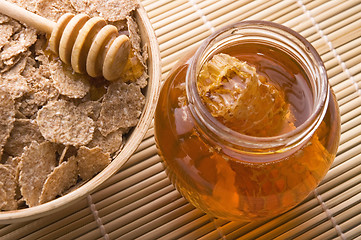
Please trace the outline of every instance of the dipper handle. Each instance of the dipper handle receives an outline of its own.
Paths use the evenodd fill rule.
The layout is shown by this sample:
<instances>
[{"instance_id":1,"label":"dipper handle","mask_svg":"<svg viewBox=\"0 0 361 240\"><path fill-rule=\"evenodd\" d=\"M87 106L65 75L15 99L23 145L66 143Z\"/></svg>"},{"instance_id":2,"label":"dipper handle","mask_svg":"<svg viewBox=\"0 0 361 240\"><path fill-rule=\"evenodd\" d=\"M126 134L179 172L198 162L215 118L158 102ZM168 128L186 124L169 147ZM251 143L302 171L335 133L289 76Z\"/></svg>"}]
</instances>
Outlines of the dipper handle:
<instances>
[{"instance_id":1,"label":"dipper handle","mask_svg":"<svg viewBox=\"0 0 361 240\"><path fill-rule=\"evenodd\" d=\"M53 29L56 24L56 23L52 21L33 13L26 10L20 7L15 4L8 2L4 0L0 0L0 13L1 13L15 19L24 23L41 31L46 33L51 34Z\"/></svg>"}]
</instances>

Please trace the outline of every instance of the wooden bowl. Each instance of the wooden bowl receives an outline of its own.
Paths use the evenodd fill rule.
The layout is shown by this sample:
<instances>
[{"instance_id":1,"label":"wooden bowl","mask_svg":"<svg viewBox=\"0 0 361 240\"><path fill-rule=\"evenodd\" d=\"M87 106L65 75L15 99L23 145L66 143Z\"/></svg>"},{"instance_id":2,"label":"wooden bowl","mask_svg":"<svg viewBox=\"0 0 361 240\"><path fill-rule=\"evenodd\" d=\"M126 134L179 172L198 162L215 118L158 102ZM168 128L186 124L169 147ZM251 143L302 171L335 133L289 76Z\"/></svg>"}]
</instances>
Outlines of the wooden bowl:
<instances>
[{"instance_id":1,"label":"wooden bowl","mask_svg":"<svg viewBox=\"0 0 361 240\"><path fill-rule=\"evenodd\" d=\"M137 125L128 137L122 150L106 168L86 183L77 189L63 196L44 204L34 207L11 211L0 212L0 224L7 224L31 220L39 218L48 215L65 208L84 198L89 194L95 191L97 187L101 185L105 181L118 171L131 156L142 141L151 123L154 113L159 94L161 74L160 57L159 48L157 40L149 19L146 12L141 5L136 11L136 20L139 26L142 44L148 44L148 53L149 57L147 62L149 79L148 80L148 86L144 89L145 93L146 101L144 109L140 119Z\"/></svg>"}]
</instances>

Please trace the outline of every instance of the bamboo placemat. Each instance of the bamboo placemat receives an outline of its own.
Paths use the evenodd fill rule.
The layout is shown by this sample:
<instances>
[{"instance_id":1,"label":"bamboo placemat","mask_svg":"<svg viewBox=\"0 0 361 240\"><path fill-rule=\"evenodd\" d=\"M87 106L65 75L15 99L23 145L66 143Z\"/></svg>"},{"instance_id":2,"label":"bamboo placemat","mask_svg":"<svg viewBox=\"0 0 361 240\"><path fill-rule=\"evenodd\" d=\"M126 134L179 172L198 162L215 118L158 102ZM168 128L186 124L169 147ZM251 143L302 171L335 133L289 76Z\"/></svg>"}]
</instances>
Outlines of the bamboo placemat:
<instances>
[{"instance_id":1,"label":"bamboo placemat","mask_svg":"<svg viewBox=\"0 0 361 240\"><path fill-rule=\"evenodd\" d=\"M256 239L361 239L361 74L361 0L336 1L320 0L268 0L260 1L244 0L240 1L224 0L143 0L143 4L149 15L159 41L163 66L162 71L163 79L178 59L191 48L199 43L215 30L227 24L247 19L270 20L292 28L308 39L317 49L325 63L330 82L335 92L341 110L342 132L338 154L331 169L317 189L301 204L285 214L266 221L246 223L232 222L210 218L187 203L173 187L168 180L156 151L152 126L136 152L119 173L112 177L96 192L64 211L33 221L0 226L0 239L7 239L71 239L75 238L86 239L136 239Z\"/></svg>"}]
</instances>

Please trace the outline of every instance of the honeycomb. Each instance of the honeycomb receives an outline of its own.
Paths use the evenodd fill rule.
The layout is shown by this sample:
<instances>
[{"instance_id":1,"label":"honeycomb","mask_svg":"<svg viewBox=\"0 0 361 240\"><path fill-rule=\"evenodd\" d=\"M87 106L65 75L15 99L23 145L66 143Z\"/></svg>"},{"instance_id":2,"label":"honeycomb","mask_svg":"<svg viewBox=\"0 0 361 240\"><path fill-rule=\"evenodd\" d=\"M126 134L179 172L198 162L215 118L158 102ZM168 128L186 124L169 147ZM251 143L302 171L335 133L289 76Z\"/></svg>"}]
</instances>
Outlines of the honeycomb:
<instances>
[{"instance_id":1,"label":"honeycomb","mask_svg":"<svg viewBox=\"0 0 361 240\"><path fill-rule=\"evenodd\" d=\"M198 77L197 82L198 92L202 100L212 115L226 126L240 133L258 137L266 137L275 136L294 128L293 121L293 117L289 110L289 103L286 101L284 92L271 83L267 78L257 73L255 68L240 60L227 54L221 53L215 55L207 62L203 65Z\"/></svg>"}]
</instances>

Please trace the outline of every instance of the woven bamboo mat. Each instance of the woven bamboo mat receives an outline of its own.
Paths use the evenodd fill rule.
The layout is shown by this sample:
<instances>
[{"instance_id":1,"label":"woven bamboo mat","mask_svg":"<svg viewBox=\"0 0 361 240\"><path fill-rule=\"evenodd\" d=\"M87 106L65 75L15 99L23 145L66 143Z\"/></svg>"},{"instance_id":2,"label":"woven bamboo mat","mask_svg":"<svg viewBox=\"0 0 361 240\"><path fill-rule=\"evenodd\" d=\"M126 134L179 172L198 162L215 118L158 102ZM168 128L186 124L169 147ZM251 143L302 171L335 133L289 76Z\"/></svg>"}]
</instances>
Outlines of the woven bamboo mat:
<instances>
[{"instance_id":1,"label":"woven bamboo mat","mask_svg":"<svg viewBox=\"0 0 361 240\"><path fill-rule=\"evenodd\" d=\"M336 1L320 0L268 0L260 1L244 0L240 1L224 0L143 0L143 4L149 15L159 41L163 66L162 73L164 78L180 56L207 37L213 31L227 24L246 19L255 19L268 20L283 24L299 32L315 46L325 63L330 81L336 94L342 116L342 134L338 154L331 169L317 189L301 204L285 214L266 221L246 223L230 222L210 218L186 202L173 187L168 180L156 151L152 126L136 152L119 173L108 180L98 191L61 212L33 221L0 226L0 238L9 239L71 239L75 238L86 239L136 239L256 239L361 239L361 74L361 0Z\"/></svg>"}]
</instances>

